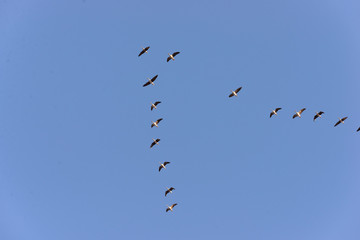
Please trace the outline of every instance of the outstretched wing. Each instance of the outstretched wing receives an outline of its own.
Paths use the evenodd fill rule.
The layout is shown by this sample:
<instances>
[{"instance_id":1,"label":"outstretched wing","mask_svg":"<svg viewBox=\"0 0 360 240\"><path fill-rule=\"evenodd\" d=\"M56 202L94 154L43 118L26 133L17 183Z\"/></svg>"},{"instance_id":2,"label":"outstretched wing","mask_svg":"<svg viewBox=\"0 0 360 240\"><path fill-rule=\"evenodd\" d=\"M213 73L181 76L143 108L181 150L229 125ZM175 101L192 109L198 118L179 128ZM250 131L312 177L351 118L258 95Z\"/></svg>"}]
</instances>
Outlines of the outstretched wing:
<instances>
[{"instance_id":1,"label":"outstretched wing","mask_svg":"<svg viewBox=\"0 0 360 240\"><path fill-rule=\"evenodd\" d=\"M171 162L164 162L163 165L165 166Z\"/></svg>"},{"instance_id":2,"label":"outstretched wing","mask_svg":"<svg viewBox=\"0 0 360 240\"><path fill-rule=\"evenodd\" d=\"M333 126L335 127L341 123L341 121L339 121Z\"/></svg>"},{"instance_id":3,"label":"outstretched wing","mask_svg":"<svg viewBox=\"0 0 360 240\"><path fill-rule=\"evenodd\" d=\"M156 143L154 142L152 142L150 146L151 149Z\"/></svg>"},{"instance_id":4,"label":"outstretched wing","mask_svg":"<svg viewBox=\"0 0 360 240\"><path fill-rule=\"evenodd\" d=\"M180 53L181 52L175 52L171 55L174 57Z\"/></svg>"},{"instance_id":5,"label":"outstretched wing","mask_svg":"<svg viewBox=\"0 0 360 240\"><path fill-rule=\"evenodd\" d=\"M150 83L150 81L146 82L143 86L144 87L149 85Z\"/></svg>"},{"instance_id":6,"label":"outstretched wing","mask_svg":"<svg viewBox=\"0 0 360 240\"><path fill-rule=\"evenodd\" d=\"M171 209L169 208L167 208L166 211L167 212Z\"/></svg>"},{"instance_id":7,"label":"outstretched wing","mask_svg":"<svg viewBox=\"0 0 360 240\"><path fill-rule=\"evenodd\" d=\"M313 119L314 122L318 117L320 113L318 114L316 114Z\"/></svg>"},{"instance_id":8,"label":"outstretched wing","mask_svg":"<svg viewBox=\"0 0 360 240\"><path fill-rule=\"evenodd\" d=\"M234 96L234 93L231 93L229 96L229 98Z\"/></svg>"},{"instance_id":9,"label":"outstretched wing","mask_svg":"<svg viewBox=\"0 0 360 240\"><path fill-rule=\"evenodd\" d=\"M158 123L159 123L164 119L162 118L161 118L156 121Z\"/></svg>"},{"instance_id":10,"label":"outstretched wing","mask_svg":"<svg viewBox=\"0 0 360 240\"><path fill-rule=\"evenodd\" d=\"M300 110L299 113L302 114L302 112L306 110L306 108L304 108Z\"/></svg>"},{"instance_id":11,"label":"outstretched wing","mask_svg":"<svg viewBox=\"0 0 360 240\"><path fill-rule=\"evenodd\" d=\"M172 205L172 208L176 206L178 204L176 203Z\"/></svg>"},{"instance_id":12,"label":"outstretched wing","mask_svg":"<svg viewBox=\"0 0 360 240\"><path fill-rule=\"evenodd\" d=\"M282 109L283 108L276 108L275 111L276 112Z\"/></svg>"},{"instance_id":13,"label":"outstretched wing","mask_svg":"<svg viewBox=\"0 0 360 240\"><path fill-rule=\"evenodd\" d=\"M341 119L343 120L341 121L345 121L348 117L345 117Z\"/></svg>"},{"instance_id":14,"label":"outstretched wing","mask_svg":"<svg viewBox=\"0 0 360 240\"><path fill-rule=\"evenodd\" d=\"M139 53L138 57L139 57L144 53L145 53L146 50L144 49Z\"/></svg>"},{"instance_id":15,"label":"outstretched wing","mask_svg":"<svg viewBox=\"0 0 360 240\"><path fill-rule=\"evenodd\" d=\"M237 93L238 93L242 88L243 87L240 87L234 91Z\"/></svg>"},{"instance_id":16,"label":"outstretched wing","mask_svg":"<svg viewBox=\"0 0 360 240\"><path fill-rule=\"evenodd\" d=\"M157 79L158 75L154 76L151 80L153 82Z\"/></svg>"},{"instance_id":17,"label":"outstretched wing","mask_svg":"<svg viewBox=\"0 0 360 240\"><path fill-rule=\"evenodd\" d=\"M167 60L168 63L171 59L171 57L168 57Z\"/></svg>"},{"instance_id":18,"label":"outstretched wing","mask_svg":"<svg viewBox=\"0 0 360 240\"><path fill-rule=\"evenodd\" d=\"M320 115L324 114L324 112L322 111L320 111L319 114Z\"/></svg>"},{"instance_id":19,"label":"outstretched wing","mask_svg":"<svg viewBox=\"0 0 360 240\"><path fill-rule=\"evenodd\" d=\"M270 119L274 114L274 112L271 112L270 115Z\"/></svg>"},{"instance_id":20,"label":"outstretched wing","mask_svg":"<svg viewBox=\"0 0 360 240\"><path fill-rule=\"evenodd\" d=\"M295 114L294 114L292 118L294 119L295 118L299 115Z\"/></svg>"},{"instance_id":21,"label":"outstretched wing","mask_svg":"<svg viewBox=\"0 0 360 240\"><path fill-rule=\"evenodd\" d=\"M165 194L165 198L167 195L170 191L171 190L166 190Z\"/></svg>"},{"instance_id":22,"label":"outstretched wing","mask_svg":"<svg viewBox=\"0 0 360 240\"><path fill-rule=\"evenodd\" d=\"M358 133L360 130L360 126L357 130Z\"/></svg>"},{"instance_id":23,"label":"outstretched wing","mask_svg":"<svg viewBox=\"0 0 360 240\"><path fill-rule=\"evenodd\" d=\"M163 167L161 164L159 167L159 173Z\"/></svg>"},{"instance_id":24,"label":"outstretched wing","mask_svg":"<svg viewBox=\"0 0 360 240\"><path fill-rule=\"evenodd\" d=\"M161 103L161 101L157 101L153 104L156 106Z\"/></svg>"}]
</instances>

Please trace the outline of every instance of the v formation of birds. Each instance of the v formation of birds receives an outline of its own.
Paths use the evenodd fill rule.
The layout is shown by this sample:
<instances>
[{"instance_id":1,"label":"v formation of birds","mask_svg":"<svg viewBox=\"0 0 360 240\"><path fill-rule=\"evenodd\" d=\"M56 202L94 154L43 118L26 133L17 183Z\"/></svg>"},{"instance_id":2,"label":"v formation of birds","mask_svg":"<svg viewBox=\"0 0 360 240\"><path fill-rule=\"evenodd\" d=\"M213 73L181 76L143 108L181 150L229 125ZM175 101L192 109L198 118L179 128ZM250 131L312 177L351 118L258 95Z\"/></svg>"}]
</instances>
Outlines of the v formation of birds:
<instances>
[{"instance_id":1,"label":"v formation of birds","mask_svg":"<svg viewBox=\"0 0 360 240\"><path fill-rule=\"evenodd\" d=\"M148 78L148 81L143 84L143 87L146 87L150 85L155 85L155 81L158 77L158 75L156 75L151 78ZM166 169L166 166L171 163L166 161L162 163L160 161L158 171L161 172L161 171ZM168 56L166 61L168 62L171 60L175 61L175 56L181 53L179 52L174 52ZM152 111L157 108L157 106L162 102L160 101L156 101L153 103L151 103L150 110ZM152 121L151 128L155 127L159 127L159 123L164 119L160 118L155 121L156 122ZM165 197L170 193L174 193L172 192L176 189L174 187L170 186L171 187L166 187L165 196ZM152 148L159 144L160 140L159 138L154 139L153 137L153 142L151 143L150 148ZM139 54L138 57L139 57L144 54L147 53L150 48L150 46L146 46L148 47L143 48ZM166 212L170 211L172 212L174 207L178 204L176 203L171 204L173 205L167 206L166 211Z\"/></svg>"},{"instance_id":2,"label":"v formation of birds","mask_svg":"<svg viewBox=\"0 0 360 240\"><path fill-rule=\"evenodd\" d=\"M155 80L157 79L158 75L156 75L151 78L152 79L148 78L148 81L142 86L145 87L151 85L155 85ZM232 89L231 92L229 96L229 98L236 97L239 95L238 94L242 88L241 86L234 91ZM292 117L293 119L299 117L300 119L302 114L306 109L307 108L303 108L298 111L295 111L295 113ZM162 163L160 161L158 170L160 173L162 169L166 170L166 166L171 163L166 161ZM174 52L168 56L166 61L168 62L171 60L175 61L175 56L181 53L179 52ZM279 111L283 108L279 107L277 108L276 108L270 112L270 118L271 118L275 115L277 116ZM323 113L324 114L323 110L315 113L313 120L314 121L318 118L322 118ZM161 101L157 101L153 103L152 102L150 107L151 111L157 109L157 105L161 103ZM164 119L160 118L153 122L152 121L151 128L156 127L158 127L159 123ZM160 139L158 138L156 139L152 138L153 142L151 143L150 148L152 148L156 145L159 145ZM334 125L334 127L338 126L340 123L344 123L345 121L348 117L342 117L344 118L339 118L339 119ZM141 52L139 53L139 57L144 54L147 53L150 48L150 46L143 48ZM170 193L171 193L176 189L173 187L169 187L165 192L165 197ZM172 212L174 207L178 204L176 203L166 207L166 212L170 211ZM360 126L356 131L359 132L360 130Z\"/></svg>"}]
</instances>

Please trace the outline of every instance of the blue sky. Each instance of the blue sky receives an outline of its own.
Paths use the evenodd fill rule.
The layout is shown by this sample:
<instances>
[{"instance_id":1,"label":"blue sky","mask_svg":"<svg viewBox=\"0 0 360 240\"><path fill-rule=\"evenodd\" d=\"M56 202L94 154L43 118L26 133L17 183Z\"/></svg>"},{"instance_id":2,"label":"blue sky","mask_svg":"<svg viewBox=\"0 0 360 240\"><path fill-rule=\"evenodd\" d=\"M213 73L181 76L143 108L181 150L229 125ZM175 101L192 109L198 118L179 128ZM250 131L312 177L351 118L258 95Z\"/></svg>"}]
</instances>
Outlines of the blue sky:
<instances>
[{"instance_id":1,"label":"blue sky","mask_svg":"<svg viewBox=\"0 0 360 240\"><path fill-rule=\"evenodd\" d=\"M235 239L298 240L302 239L355 240L360 239L360 162L360 134L355 131L360 125L359 101L360 53L360 3L354 0L284 1L94 1L1 0L0 8L0 239L18 240L27 239L48 240L69 239ZM159 74L155 86L142 87L146 79ZM167 52L181 51L174 62L166 62ZM307 107L301 119L291 119L294 111ZM166 171L158 172L158 162L171 161ZM157 111L150 111L150 101L162 100ZM238 97L229 99L230 90L243 87ZM312 119L316 111L325 111L324 117L314 123ZM333 127L338 117L349 116L344 125ZM155 130L150 128L151 122L161 117L165 118ZM147 45L151 46L148 54L138 58L139 50ZM283 108L276 117L269 119L270 110L278 107ZM161 138L160 145L150 149L151 138ZM174 193L165 198L164 192L168 186L176 187ZM172 213L165 213L166 205L178 203Z\"/></svg>"}]
</instances>

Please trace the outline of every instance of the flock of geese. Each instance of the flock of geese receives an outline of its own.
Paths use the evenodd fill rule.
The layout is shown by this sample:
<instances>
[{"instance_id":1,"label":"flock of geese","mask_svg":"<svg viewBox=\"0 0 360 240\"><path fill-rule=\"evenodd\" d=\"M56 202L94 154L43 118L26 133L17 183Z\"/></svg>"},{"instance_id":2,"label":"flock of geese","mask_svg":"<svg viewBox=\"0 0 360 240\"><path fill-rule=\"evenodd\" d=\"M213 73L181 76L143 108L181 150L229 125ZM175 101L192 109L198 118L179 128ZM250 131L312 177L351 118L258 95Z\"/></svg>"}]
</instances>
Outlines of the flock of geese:
<instances>
[{"instance_id":1,"label":"flock of geese","mask_svg":"<svg viewBox=\"0 0 360 240\"><path fill-rule=\"evenodd\" d=\"M148 80L143 86L144 87L151 85L155 85L155 81L159 75L156 75L150 79L149 77ZM231 90L231 95L230 93L229 98L233 97L237 97L242 87L238 87L235 91ZM159 173L163 168L165 171L167 165L171 163L166 161L162 163L160 161L159 164L159 169L158 167ZM171 54L168 53L167 62L171 60L175 61L175 56L176 56L181 52L175 52ZM295 113L292 117L293 119L297 117L301 118L302 113L306 110L306 108L302 108L301 110L295 112ZM282 110L282 108L278 107L270 112L270 118L274 116L274 115L278 116L278 111ZM151 143L150 148L152 148L157 145L159 145L160 139L158 138L156 139L152 138L153 142ZM334 127L338 126L340 123L344 124L345 120L349 117L342 117L344 118L339 118L339 119L334 125ZM151 128L156 127L158 127L159 123L163 120L163 118L159 118L154 123L152 120ZM323 111L318 111L320 112L316 112L315 117L314 115L313 120L314 122L317 118L321 118L324 113ZM155 103L151 103L151 112L153 109L157 109L157 105L161 103L161 101L156 101ZM139 57L145 53L147 53L150 48L150 46L141 49L143 50L138 55ZM166 189L165 193L165 197L170 193L172 193L175 188L171 187ZM170 206L167 206L166 211L166 212L171 211L173 211L173 208L178 204L176 203L175 203ZM357 130L358 133L360 130L360 126Z\"/></svg>"},{"instance_id":2,"label":"flock of geese","mask_svg":"<svg viewBox=\"0 0 360 240\"><path fill-rule=\"evenodd\" d=\"M241 86L234 91L231 90L231 95L230 93L229 98L233 97L234 96L238 96L239 91L243 88ZM293 119L297 117L301 118L301 114L306 110L306 108L302 108L302 109L296 112L295 113L292 118L294 118ZM344 118L339 118L339 119L334 125L334 127L338 126L341 122L343 125L344 121L349 117L342 117ZM279 107L274 110L272 110L270 114L270 118L274 115L278 115L278 111L282 109L282 108ZM313 117L313 121L320 117L321 118L324 113L323 111L319 111L321 112L316 112L315 116ZM359 132L360 130L360 126L356 131Z\"/></svg>"},{"instance_id":3,"label":"flock of geese","mask_svg":"<svg viewBox=\"0 0 360 240\"><path fill-rule=\"evenodd\" d=\"M155 76L150 79L149 77L147 82L143 84L143 88L144 87L151 85L155 85L155 81L159 75L155 75ZM168 62L171 60L175 61L175 56L179 54L181 52L175 52L171 54L168 54L167 61ZM165 170L167 165L171 163L166 161L162 163L160 161L159 164L159 169L158 167L159 172L163 169ZM154 123L152 120L151 128L155 127L159 127L159 123L163 120L163 118L159 118ZM153 142L151 143L150 148L152 148L157 145L159 145L160 139L158 138L156 139L152 138ZM161 101L156 101L155 103L151 103L151 107L150 108L152 112L154 110L152 109L157 109L157 105L161 103ZM174 186L169 188L165 188L167 189L165 192L165 198L170 192L171 194L175 190ZM138 57L139 57L145 53L147 53L150 48L150 46L146 47L141 49L143 50L139 53ZM166 207L166 212L170 211L172 212L174 207L178 204L176 203Z\"/></svg>"}]
</instances>

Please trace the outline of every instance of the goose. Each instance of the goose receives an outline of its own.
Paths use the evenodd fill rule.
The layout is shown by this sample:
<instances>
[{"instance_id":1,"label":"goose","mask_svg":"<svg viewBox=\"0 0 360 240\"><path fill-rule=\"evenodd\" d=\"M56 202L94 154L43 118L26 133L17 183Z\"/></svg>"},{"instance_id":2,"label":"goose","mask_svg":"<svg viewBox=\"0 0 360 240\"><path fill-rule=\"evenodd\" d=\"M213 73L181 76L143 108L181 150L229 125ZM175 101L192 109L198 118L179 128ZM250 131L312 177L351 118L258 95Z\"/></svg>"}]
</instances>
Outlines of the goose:
<instances>
[{"instance_id":1,"label":"goose","mask_svg":"<svg viewBox=\"0 0 360 240\"><path fill-rule=\"evenodd\" d=\"M176 203L174 204L170 205L172 206L167 206L166 212L170 211L168 210L173 211L173 208L178 204Z\"/></svg>"},{"instance_id":2,"label":"goose","mask_svg":"<svg viewBox=\"0 0 360 240\"><path fill-rule=\"evenodd\" d=\"M153 141L151 145L150 146L151 149L154 145L158 145L160 143L157 143L161 140L159 139L154 140L156 139L152 139Z\"/></svg>"},{"instance_id":3,"label":"goose","mask_svg":"<svg viewBox=\"0 0 360 240\"><path fill-rule=\"evenodd\" d=\"M165 169L167 168L165 166L168 164L170 164L170 162L166 162L162 163L158 162L160 163L159 169L159 173L163 167Z\"/></svg>"},{"instance_id":4,"label":"goose","mask_svg":"<svg viewBox=\"0 0 360 240\"><path fill-rule=\"evenodd\" d=\"M165 197L166 197L168 193L172 193L173 189L174 190L176 189L172 187L169 188L168 187L165 193Z\"/></svg>"},{"instance_id":5,"label":"goose","mask_svg":"<svg viewBox=\"0 0 360 240\"><path fill-rule=\"evenodd\" d=\"M339 117L339 121L333 126L335 127L341 123L345 123L343 122L349 117L345 117L340 119Z\"/></svg>"},{"instance_id":6,"label":"goose","mask_svg":"<svg viewBox=\"0 0 360 240\"><path fill-rule=\"evenodd\" d=\"M270 114L270 119L273 115L277 115L277 112L283 108L275 108L277 109L273 110L272 111Z\"/></svg>"},{"instance_id":7,"label":"goose","mask_svg":"<svg viewBox=\"0 0 360 240\"><path fill-rule=\"evenodd\" d=\"M142 48L142 50L139 54L138 56L139 58L142 54L147 53L148 53L147 50L151 47L149 46L145 48Z\"/></svg>"},{"instance_id":8,"label":"goose","mask_svg":"<svg viewBox=\"0 0 360 240\"><path fill-rule=\"evenodd\" d=\"M173 62L175 59L173 58L181 52L174 52L173 54L169 54L168 52L169 57L167 58L167 62L169 62L172 58Z\"/></svg>"},{"instance_id":9,"label":"goose","mask_svg":"<svg viewBox=\"0 0 360 240\"><path fill-rule=\"evenodd\" d=\"M152 102L151 105L151 112L153 109L157 109L157 107L156 106L161 103L161 101L157 101L153 104Z\"/></svg>"},{"instance_id":10,"label":"goose","mask_svg":"<svg viewBox=\"0 0 360 240\"><path fill-rule=\"evenodd\" d=\"M148 82L146 82L143 86L143 87L147 86L151 84L151 85L155 85L154 82L158 76L157 74L156 76L155 76L151 79L148 78Z\"/></svg>"},{"instance_id":11,"label":"goose","mask_svg":"<svg viewBox=\"0 0 360 240\"><path fill-rule=\"evenodd\" d=\"M230 98L234 96L237 96L237 93L243 88L241 87L240 87L234 91L231 90L232 93L229 95L229 99Z\"/></svg>"},{"instance_id":12,"label":"goose","mask_svg":"<svg viewBox=\"0 0 360 240\"><path fill-rule=\"evenodd\" d=\"M297 113L293 115L293 119L297 117L301 118L301 116L302 112L306 110L306 108L301 109L300 111L296 112Z\"/></svg>"},{"instance_id":13,"label":"goose","mask_svg":"<svg viewBox=\"0 0 360 240\"><path fill-rule=\"evenodd\" d=\"M155 127L154 126L158 127L159 122L163 120L163 118L160 118L154 122L152 122L151 128Z\"/></svg>"},{"instance_id":14,"label":"goose","mask_svg":"<svg viewBox=\"0 0 360 240\"><path fill-rule=\"evenodd\" d=\"M319 116L321 119L321 115L325 113L322 111L318 112L316 112L316 114L313 119L314 122Z\"/></svg>"}]
</instances>

